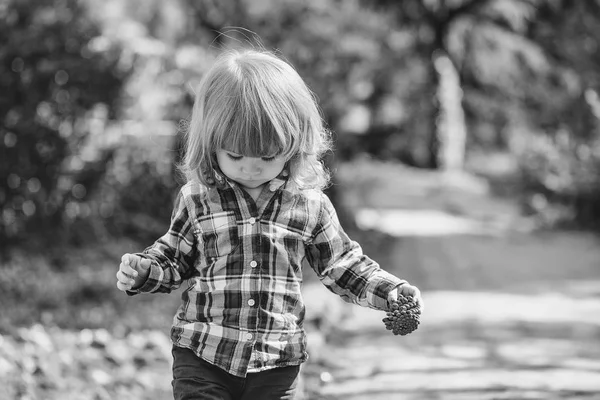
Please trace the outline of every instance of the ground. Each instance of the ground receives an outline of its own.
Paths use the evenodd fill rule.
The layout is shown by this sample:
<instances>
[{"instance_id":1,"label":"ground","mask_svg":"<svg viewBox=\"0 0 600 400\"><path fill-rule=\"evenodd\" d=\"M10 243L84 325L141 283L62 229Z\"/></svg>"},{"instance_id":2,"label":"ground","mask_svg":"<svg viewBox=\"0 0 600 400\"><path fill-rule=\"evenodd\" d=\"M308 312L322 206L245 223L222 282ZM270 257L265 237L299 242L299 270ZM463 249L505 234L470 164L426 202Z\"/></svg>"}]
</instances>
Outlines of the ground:
<instances>
[{"instance_id":1,"label":"ground","mask_svg":"<svg viewBox=\"0 0 600 400\"><path fill-rule=\"evenodd\" d=\"M344 203L356 218L357 228L350 229L368 253L391 272L421 287L426 306L420 328L409 336L393 336L383 328L383 312L345 304L308 275L305 286L311 359L302 369L302 395L305 400L453 399L600 399L600 240L590 232L536 231L537 221L521 217L515 201L491 197L483 181L467 176L448 177L389 165L355 165L339 169L339 183ZM178 294L155 298L116 297L119 315L107 315L93 307L77 311L96 323L88 329L66 329L45 321L17 328L0 337L0 399L171 399L168 327ZM115 269L110 265L98 272L107 281L114 280ZM108 259L117 255L124 245L121 241Z\"/></svg>"}]
</instances>

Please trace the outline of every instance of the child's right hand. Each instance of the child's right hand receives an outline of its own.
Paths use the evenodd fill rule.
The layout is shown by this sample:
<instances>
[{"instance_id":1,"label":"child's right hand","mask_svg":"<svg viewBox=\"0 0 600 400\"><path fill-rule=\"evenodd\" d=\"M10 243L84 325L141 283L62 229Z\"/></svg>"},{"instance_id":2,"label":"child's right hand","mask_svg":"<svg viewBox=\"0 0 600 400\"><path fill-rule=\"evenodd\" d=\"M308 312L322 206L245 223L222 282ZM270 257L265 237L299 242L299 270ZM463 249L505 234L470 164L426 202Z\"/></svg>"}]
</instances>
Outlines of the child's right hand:
<instances>
[{"instance_id":1,"label":"child's right hand","mask_svg":"<svg viewBox=\"0 0 600 400\"><path fill-rule=\"evenodd\" d=\"M117 279L117 288L122 291L125 291L135 289L141 286L146 280L150 272L151 261L137 255L126 253L128 254L123 255L120 263L119 270L116 275Z\"/></svg>"}]
</instances>

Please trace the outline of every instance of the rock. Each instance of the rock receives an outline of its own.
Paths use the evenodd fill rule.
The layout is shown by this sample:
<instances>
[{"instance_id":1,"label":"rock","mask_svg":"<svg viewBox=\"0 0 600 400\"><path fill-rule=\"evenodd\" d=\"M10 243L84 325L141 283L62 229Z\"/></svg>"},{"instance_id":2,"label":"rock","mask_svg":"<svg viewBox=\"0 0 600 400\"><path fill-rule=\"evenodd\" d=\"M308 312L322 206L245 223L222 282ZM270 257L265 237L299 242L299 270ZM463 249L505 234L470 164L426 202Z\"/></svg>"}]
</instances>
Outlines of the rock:
<instances>
[{"instance_id":1,"label":"rock","mask_svg":"<svg viewBox=\"0 0 600 400\"><path fill-rule=\"evenodd\" d=\"M114 379L113 378L111 374L110 374L106 371L100 368L94 368L89 372L89 376L93 382L97 385L102 386L106 386L112 383Z\"/></svg>"},{"instance_id":2,"label":"rock","mask_svg":"<svg viewBox=\"0 0 600 400\"><path fill-rule=\"evenodd\" d=\"M20 338L24 341L32 343L36 346L41 350L48 352L52 352L54 349L53 343L45 329L42 325L36 324L29 328L21 328L18 330Z\"/></svg>"}]
</instances>

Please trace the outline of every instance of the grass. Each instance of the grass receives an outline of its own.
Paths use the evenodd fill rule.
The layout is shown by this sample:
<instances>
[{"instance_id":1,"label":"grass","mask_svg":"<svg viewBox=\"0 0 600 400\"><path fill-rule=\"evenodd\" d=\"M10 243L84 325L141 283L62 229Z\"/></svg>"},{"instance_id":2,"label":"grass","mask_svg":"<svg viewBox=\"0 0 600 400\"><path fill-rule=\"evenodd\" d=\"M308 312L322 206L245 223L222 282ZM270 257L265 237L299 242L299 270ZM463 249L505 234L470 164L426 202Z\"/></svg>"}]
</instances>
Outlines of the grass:
<instances>
[{"instance_id":1,"label":"grass","mask_svg":"<svg viewBox=\"0 0 600 400\"><path fill-rule=\"evenodd\" d=\"M125 332L138 329L166 329L170 323L170 317L165 318L166 313L172 315L177 305L178 295L174 293L167 295L138 296L130 297L116 288L116 274L121 255L127 252L140 251L144 247L130 240L123 239L75 247L62 248L59 256L49 257L41 253L33 253L18 249L13 250L10 260L3 265L0 277L0 303L4 305L0 318L0 333L10 333L20 326L29 326L36 323L68 329L101 328Z\"/></svg>"}]
</instances>

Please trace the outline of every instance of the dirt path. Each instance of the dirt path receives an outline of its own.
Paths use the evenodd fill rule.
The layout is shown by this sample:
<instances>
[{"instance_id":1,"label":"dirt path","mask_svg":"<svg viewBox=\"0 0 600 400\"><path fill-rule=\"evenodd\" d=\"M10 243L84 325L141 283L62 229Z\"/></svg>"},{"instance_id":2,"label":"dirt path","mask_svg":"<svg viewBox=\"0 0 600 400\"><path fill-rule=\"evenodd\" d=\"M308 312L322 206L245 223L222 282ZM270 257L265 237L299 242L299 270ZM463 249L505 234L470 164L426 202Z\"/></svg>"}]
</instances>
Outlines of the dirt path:
<instances>
[{"instance_id":1,"label":"dirt path","mask_svg":"<svg viewBox=\"0 0 600 400\"><path fill-rule=\"evenodd\" d=\"M492 292L432 292L425 293L427 304L420 329L407 337L395 337L383 329L379 312L353 306L328 334L328 344L314 352L320 356L305 368L306 399L349 400L370 400L398 398L413 399L600 399L600 318L600 302L597 297L582 295L575 297L553 293L511 294Z\"/></svg>"},{"instance_id":2,"label":"dirt path","mask_svg":"<svg viewBox=\"0 0 600 400\"><path fill-rule=\"evenodd\" d=\"M508 229L483 229L476 232L450 234L443 229L432 233L444 221L434 219L444 214L421 212L431 227L409 226L420 222L413 216L403 220L398 210L381 209L372 224L400 237L378 237L374 242L384 241L392 250L387 254L377 253L377 243L368 243L366 249L381 256L379 261L385 268L422 288L426 306L420 330L406 337L393 337L381 326L382 313L338 303L335 298L316 286L309 288L313 311L326 304L323 315L341 315L340 319L326 325L325 337L313 352L319 356L305 367L306 399L315 400L453 399L540 399L600 399L600 242L594 235L570 232L525 232ZM453 227L472 229L478 222L472 220L473 224ZM317 338L323 332L313 332Z\"/></svg>"}]
</instances>

